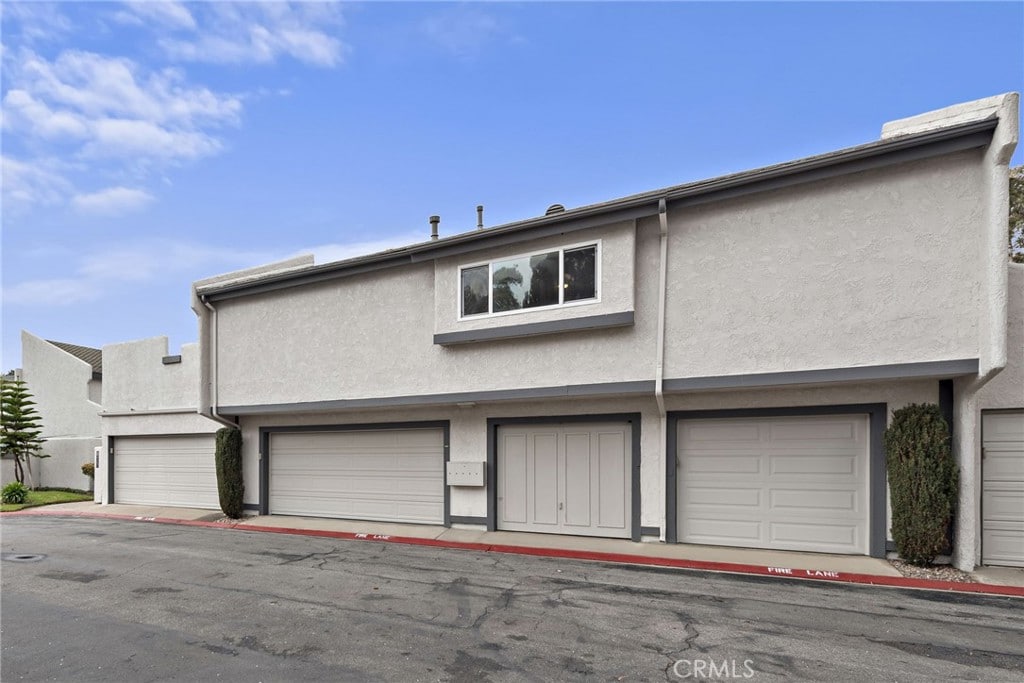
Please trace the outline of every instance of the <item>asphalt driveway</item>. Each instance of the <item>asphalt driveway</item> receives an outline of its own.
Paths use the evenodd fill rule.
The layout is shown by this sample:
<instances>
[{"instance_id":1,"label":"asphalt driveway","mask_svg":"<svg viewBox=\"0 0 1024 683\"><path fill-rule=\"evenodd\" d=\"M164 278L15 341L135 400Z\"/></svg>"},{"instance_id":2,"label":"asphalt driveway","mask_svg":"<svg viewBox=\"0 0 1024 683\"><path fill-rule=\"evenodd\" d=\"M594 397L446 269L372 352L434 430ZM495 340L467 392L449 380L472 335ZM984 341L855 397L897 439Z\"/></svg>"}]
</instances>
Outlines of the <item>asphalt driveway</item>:
<instances>
[{"instance_id":1,"label":"asphalt driveway","mask_svg":"<svg viewBox=\"0 0 1024 683\"><path fill-rule=\"evenodd\" d=\"M1024 667L1024 601L1017 598L928 592L636 567L424 547L83 518L6 517L2 528L2 680L252 681L329 680L517 681L522 680L943 680L1019 681Z\"/></svg>"}]
</instances>

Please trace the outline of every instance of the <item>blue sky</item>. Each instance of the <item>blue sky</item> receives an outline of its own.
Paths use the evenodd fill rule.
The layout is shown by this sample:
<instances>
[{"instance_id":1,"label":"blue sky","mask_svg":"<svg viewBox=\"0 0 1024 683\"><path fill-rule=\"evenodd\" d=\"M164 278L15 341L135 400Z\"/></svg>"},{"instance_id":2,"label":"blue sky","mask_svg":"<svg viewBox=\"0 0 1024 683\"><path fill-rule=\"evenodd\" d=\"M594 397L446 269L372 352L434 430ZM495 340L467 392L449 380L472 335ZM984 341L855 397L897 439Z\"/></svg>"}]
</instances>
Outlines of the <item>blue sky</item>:
<instances>
[{"instance_id":1,"label":"blue sky","mask_svg":"<svg viewBox=\"0 0 1024 683\"><path fill-rule=\"evenodd\" d=\"M485 204L487 226L535 216L557 201L569 208L664 186L780 162L877 139L882 122L1024 86L1024 3L362 3L4 3L2 8L3 184L2 228L3 370L20 365L20 331L89 346L161 335L170 336L171 353L197 335L188 301L192 280L309 251L321 262L425 240L429 215L440 214L442 236L474 229L476 204Z\"/></svg>"}]
</instances>

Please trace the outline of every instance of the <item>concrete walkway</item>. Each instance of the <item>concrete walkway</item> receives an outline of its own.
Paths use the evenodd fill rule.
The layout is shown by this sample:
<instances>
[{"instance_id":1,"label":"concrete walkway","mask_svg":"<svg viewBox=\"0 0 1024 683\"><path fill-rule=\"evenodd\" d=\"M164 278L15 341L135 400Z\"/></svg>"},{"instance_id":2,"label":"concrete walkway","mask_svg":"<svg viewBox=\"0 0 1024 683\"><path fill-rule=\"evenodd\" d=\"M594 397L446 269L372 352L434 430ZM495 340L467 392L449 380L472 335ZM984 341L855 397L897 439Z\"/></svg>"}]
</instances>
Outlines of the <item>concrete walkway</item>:
<instances>
[{"instance_id":1,"label":"concrete walkway","mask_svg":"<svg viewBox=\"0 0 1024 683\"><path fill-rule=\"evenodd\" d=\"M201 526L226 527L242 530L312 535L378 541L421 544L458 548L687 568L896 586L995 593L1024 596L1024 569L984 567L975 572L976 584L904 578L888 561L872 557L650 542L637 543L627 540L499 531L483 531L475 529L288 516L248 516L240 520L227 520L220 511L186 508L81 502L47 506L10 514L82 515Z\"/></svg>"}]
</instances>

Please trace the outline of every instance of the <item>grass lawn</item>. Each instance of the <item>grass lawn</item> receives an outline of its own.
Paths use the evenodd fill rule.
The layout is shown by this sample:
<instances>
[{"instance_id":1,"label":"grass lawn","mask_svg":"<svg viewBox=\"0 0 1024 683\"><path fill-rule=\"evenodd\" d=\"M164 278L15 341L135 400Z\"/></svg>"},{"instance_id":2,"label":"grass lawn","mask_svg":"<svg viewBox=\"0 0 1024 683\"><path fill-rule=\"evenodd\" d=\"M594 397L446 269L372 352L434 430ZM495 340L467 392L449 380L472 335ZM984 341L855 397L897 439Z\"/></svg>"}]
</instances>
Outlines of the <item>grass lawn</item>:
<instances>
[{"instance_id":1,"label":"grass lawn","mask_svg":"<svg viewBox=\"0 0 1024 683\"><path fill-rule=\"evenodd\" d=\"M27 495L26 502L21 504L4 504L0 505L0 512L18 511L25 508L52 504L85 501L93 500L93 494L81 492L73 492L57 490L30 490Z\"/></svg>"}]
</instances>

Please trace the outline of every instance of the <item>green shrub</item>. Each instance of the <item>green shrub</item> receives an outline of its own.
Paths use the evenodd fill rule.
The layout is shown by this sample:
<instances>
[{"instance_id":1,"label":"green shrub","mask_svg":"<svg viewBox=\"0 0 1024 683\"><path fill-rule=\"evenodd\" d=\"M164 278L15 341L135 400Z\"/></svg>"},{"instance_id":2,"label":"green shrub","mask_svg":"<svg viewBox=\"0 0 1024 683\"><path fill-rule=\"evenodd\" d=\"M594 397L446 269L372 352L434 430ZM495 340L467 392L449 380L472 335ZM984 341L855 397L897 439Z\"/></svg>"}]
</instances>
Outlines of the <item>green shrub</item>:
<instances>
[{"instance_id":1,"label":"green shrub","mask_svg":"<svg viewBox=\"0 0 1024 683\"><path fill-rule=\"evenodd\" d=\"M954 514L958 492L958 467L951 453L949 429L936 404L913 404L894 411L893 418L884 435L892 511L892 533L898 554L906 561L922 565L931 564L947 545L947 530Z\"/></svg>"},{"instance_id":2,"label":"green shrub","mask_svg":"<svg viewBox=\"0 0 1024 683\"><path fill-rule=\"evenodd\" d=\"M244 484L242 470L242 436L240 430L226 427L219 430L216 434L216 449L215 453L219 500L222 511L229 517L236 519L241 517L243 513Z\"/></svg>"},{"instance_id":3,"label":"green shrub","mask_svg":"<svg viewBox=\"0 0 1024 683\"><path fill-rule=\"evenodd\" d=\"M25 502L29 491L27 487L22 483L16 481L8 484L2 489L2 503L11 504L21 504Z\"/></svg>"},{"instance_id":4,"label":"green shrub","mask_svg":"<svg viewBox=\"0 0 1024 683\"><path fill-rule=\"evenodd\" d=\"M83 474L89 477L93 477L95 473L95 468L93 462L87 462L81 465L81 470Z\"/></svg>"}]
</instances>

